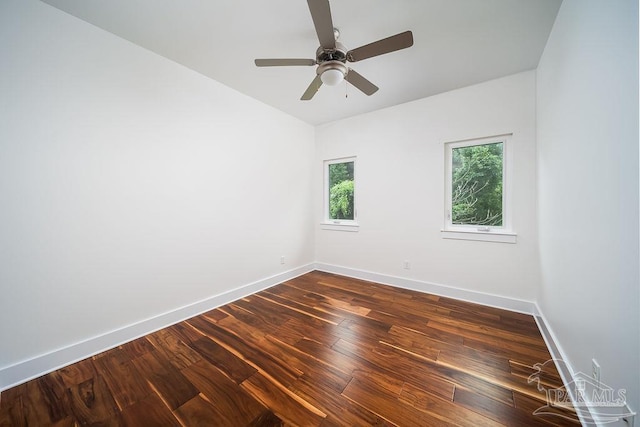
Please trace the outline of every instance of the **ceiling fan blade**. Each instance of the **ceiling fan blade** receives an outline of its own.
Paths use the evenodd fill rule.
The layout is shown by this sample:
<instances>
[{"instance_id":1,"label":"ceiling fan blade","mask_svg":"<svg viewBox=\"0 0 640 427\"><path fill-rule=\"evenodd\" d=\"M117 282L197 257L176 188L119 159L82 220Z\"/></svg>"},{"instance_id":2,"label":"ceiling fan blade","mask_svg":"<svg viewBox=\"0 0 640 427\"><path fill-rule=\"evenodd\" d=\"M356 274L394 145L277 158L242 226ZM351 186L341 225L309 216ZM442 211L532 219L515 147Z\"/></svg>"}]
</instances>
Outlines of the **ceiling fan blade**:
<instances>
[{"instance_id":1,"label":"ceiling fan blade","mask_svg":"<svg viewBox=\"0 0 640 427\"><path fill-rule=\"evenodd\" d=\"M309 8L320 44L323 49L335 49L336 46L335 41L334 29L329 2L329 0L307 0Z\"/></svg>"},{"instance_id":2,"label":"ceiling fan blade","mask_svg":"<svg viewBox=\"0 0 640 427\"><path fill-rule=\"evenodd\" d=\"M349 68L347 75L345 76L345 80L346 80L358 89L364 93L369 96L376 92L379 88L361 75L355 71Z\"/></svg>"},{"instance_id":3,"label":"ceiling fan blade","mask_svg":"<svg viewBox=\"0 0 640 427\"><path fill-rule=\"evenodd\" d=\"M319 89L322 85L322 81L319 75L317 75L304 93L301 98L301 100L311 100L315 94Z\"/></svg>"},{"instance_id":4,"label":"ceiling fan blade","mask_svg":"<svg viewBox=\"0 0 640 427\"><path fill-rule=\"evenodd\" d=\"M356 62L365 59L388 53L410 47L413 45L413 38L411 30L388 37L352 50L347 53L347 60L351 62Z\"/></svg>"},{"instance_id":5,"label":"ceiling fan blade","mask_svg":"<svg viewBox=\"0 0 640 427\"><path fill-rule=\"evenodd\" d=\"M282 66L311 66L316 65L316 60L312 59L302 59L293 58L289 59L255 59L255 65L259 67Z\"/></svg>"}]
</instances>

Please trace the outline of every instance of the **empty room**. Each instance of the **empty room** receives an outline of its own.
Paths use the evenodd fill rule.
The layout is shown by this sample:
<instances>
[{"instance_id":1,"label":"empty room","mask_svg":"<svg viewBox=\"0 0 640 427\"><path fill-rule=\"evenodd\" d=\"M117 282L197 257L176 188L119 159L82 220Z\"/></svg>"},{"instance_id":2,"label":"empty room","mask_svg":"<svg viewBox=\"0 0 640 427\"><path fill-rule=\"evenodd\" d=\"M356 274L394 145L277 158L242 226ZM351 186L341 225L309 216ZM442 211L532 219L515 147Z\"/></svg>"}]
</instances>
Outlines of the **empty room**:
<instances>
[{"instance_id":1,"label":"empty room","mask_svg":"<svg viewBox=\"0 0 640 427\"><path fill-rule=\"evenodd\" d=\"M618 426L640 427L640 229L638 4L636 0L287 0L242 2L189 0L0 0L0 426Z\"/></svg>"}]
</instances>

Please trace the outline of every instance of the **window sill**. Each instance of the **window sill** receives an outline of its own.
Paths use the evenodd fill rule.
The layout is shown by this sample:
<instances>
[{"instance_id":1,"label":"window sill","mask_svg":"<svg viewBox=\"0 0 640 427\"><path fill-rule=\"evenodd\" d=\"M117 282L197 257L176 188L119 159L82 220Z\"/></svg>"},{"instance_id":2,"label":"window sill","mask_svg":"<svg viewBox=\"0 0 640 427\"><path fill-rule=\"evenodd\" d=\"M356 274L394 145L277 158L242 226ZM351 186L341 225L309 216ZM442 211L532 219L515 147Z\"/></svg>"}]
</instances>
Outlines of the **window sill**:
<instances>
[{"instance_id":1,"label":"window sill","mask_svg":"<svg viewBox=\"0 0 640 427\"><path fill-rule=\"evenodd\" d=\"M342 231L349 232L359 232L359 224L355 223L325 222L322 222L320 225L322 230Z\"/></svg>"},{"instance_id":2,"label":"window sill","mask_svg":"<svg viewBox=\"0 0 640 427\"><path fill-rule=\"evenodd\" d=\"M508 232L502 232L490 231L486 232L482 231L452 230L441 230L442 238L447 239L467 240L491 242L506 243L514 244L517 243L517 234Z\"/></svg>"}]
</instances>

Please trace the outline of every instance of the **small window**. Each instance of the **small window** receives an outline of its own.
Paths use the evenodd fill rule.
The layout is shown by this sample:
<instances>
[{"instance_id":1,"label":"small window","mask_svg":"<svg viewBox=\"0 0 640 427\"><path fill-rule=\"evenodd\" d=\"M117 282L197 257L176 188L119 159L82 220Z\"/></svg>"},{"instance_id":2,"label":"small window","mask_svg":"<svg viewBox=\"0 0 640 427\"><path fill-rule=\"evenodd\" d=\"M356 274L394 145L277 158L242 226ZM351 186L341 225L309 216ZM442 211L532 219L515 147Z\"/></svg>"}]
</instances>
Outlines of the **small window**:
<instances>
[{"instance_id":1,"label":"small window","mask_svg":"<svg viewBox=\"0 0 640 427\"><path fill-rule=\"evenodd\" d=\"M355 172L355 166L356 162L354 157L348 158L329 160L325 161L324 168L325 191L324 192L324 219L325 224L348 226L355 226L356 216Z\"/></svg>"},{"instance_id":2,"label":"small window","mask_svg":"<svg viewBox=\"0 0 640 427\"><path fill-rule=\"evenodd\" d=\"M445 231L461 232L509 234L509 222L508 207L505 200L506 170L505 158L508 140L508 136L500 136L474 140L455 142L445 144L446 171L446 186ZM459 237L453 237L446 235L451 238L469 238L469 236ZM486 240L482 238L471 238L475 240Z\"/></svg>"}]
</instances>

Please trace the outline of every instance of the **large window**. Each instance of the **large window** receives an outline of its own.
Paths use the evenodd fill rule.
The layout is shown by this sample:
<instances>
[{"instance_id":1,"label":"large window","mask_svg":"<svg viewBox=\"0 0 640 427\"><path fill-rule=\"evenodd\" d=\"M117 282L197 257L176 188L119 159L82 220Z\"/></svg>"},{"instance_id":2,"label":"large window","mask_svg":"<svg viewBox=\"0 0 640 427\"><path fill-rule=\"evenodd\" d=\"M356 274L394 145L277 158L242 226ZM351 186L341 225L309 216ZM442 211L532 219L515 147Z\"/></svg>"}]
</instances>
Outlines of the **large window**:
<instances>
[{"instance_id":1,"label":"large window","mask_svg":"<svg viewBox=\"0 0 640 427\"><path fill-rule=\"evenodd\" d=\"M446 192L445 231L484 233L498 233L503 234L509 232L509 218L505 195L505 188L507 176L505 160L508 141L508 136L501 136L467 141L445 143L446 171Z\"/></svg>"},{"instance_id":2,"label":"large window","mask_svg":"<svg viewBox=\"0 0 640 427\"><path fill-rule=\"evenodd\" d=\"M355 173L355 158L348 158L329 160L325 161L324 166L325 185L324 198L324 213L325 223L337 225L355 225L356 217Z\"/></svg>"}]
</instances>

